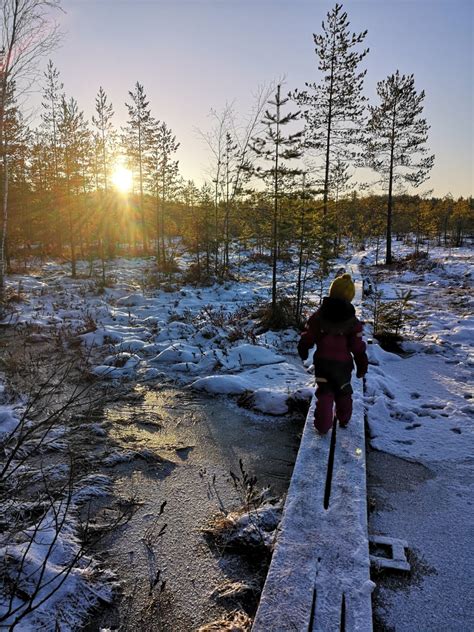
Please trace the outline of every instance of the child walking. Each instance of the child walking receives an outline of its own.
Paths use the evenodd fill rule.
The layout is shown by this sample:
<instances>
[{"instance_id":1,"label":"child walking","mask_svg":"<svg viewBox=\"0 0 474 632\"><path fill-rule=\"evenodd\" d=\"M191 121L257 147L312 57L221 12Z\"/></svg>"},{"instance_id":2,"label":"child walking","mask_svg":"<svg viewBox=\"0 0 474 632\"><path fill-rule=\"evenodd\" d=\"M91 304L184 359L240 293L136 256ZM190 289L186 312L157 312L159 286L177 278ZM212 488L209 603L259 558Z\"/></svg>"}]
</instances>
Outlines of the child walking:
<instances>
[{"instance_id":1,"label":"child walking","mask_svg":"<svg viewBox=\"0 0 474 632\"><path fill-rule=\"evenodd\" d=\"M355 286L349 273L335 278L330 287L329 297L324 297L321 307L309 318L298 344L298 352L302 360L306 360L310 349L316 344L316 349L313 358L317 388L314 426L319 433L324 434L332 427L335 403L335 412L340 426L345 427L351 418L352 410L352 398L351 375L355 361L358 379L366 374L368 367L368 361L366 353L366 345L362 338L362 324L355 315L355 310L351 302L355 295Z\"/></svg>"}]
</instances>

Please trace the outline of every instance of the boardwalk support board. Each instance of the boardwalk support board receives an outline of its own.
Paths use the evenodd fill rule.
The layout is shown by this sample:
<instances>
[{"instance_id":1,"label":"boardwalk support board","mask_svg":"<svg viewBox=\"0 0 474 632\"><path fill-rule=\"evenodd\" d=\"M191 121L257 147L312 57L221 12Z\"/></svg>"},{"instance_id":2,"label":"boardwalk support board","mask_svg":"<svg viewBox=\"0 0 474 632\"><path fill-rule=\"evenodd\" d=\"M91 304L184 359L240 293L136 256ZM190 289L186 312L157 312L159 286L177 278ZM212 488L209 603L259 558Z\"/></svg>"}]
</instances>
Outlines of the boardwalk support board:
<instances>
[{"instance_id":1,"label":"boardwalk support board","mask_svg":"<svg viewBox=\"0 0 474 632\"><path fill-rule=\"evenodd\" d=\"M383 547L390 550L391 557L383 557L379 555L370 554L370 561L374 567L407 572L410 572L411 568L406 557L405 551L408 547L407 541L380 535L371 535L369 538L369 543L375 547Z\"/></svg>"}]
</instances>

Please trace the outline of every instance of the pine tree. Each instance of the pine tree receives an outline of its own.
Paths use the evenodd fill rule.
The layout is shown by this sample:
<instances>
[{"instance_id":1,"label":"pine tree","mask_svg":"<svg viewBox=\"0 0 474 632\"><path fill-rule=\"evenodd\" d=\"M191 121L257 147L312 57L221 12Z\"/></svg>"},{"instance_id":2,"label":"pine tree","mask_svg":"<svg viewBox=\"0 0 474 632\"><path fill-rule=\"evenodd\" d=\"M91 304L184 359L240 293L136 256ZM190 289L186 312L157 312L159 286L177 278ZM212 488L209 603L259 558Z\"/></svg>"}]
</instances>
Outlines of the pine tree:
<instances>
[{"instance_id":1,"label":"pine tree","mask_svg":"<svg viewBox=\"0 0 474 632\"><path fill-rule=\"evenodd\" d=\"M71 253L71 276L76 277L77 243L77 236L81 239L81 232L77 235L78 227L76 198L86 190L85 171L84 171L89 133L83 112L79 110L77 102L74 98L67 100L63 97L61 110L58 122L59 139L61 151L61 166L68 221L69 240Z\"/></svg>"},{"instance_id":2,"label":"pine tree","mask_svg":"<svg viewBox=\"0 0 474 632\"><path fill-rule=\"evenodd\" d=\"M258 166L252 170L255 175L263 179L271 191L273 206L271 237L272 249L272 300L271 307L273 319L276 313L277 293L277 263L279 238L278 227L278 222L280 207L280 201L283 191L285 181L301 172L296 168L291 168L287 165L288 161L300 158L302 154L301 143L303 131L298 131L284 136L282 132L283 127L298 120L300 112L282 114L282 108L290 99L281 97L281 85L278 84L274 99L267 102L272 107L272 111L266 109L262 123L266 126L263 136L255 138L252 147L257 158L267 164L267 167Z\"/></svg>"},{"instance_id":3,"label":"pine tree","mask_svg":"<svg viewBox=\"0 0 474 632\"><path fill-rule=\"evenodd\" d=\"M129 95L131 99L131 104L126 104L128 111L129 119L125 130L124 139L124 143L128 155L134 168L138 170L139 194L139 206L142 229L143 247L146 252L148 249L148 238L145 219L144 198L145 170L146 157L149 151L152 132L153 121L143 85L138 82L134 86L134 91L129 91Z\"/></svg>"},{"instance_id":4,"label":"pine tree","mask_svg":"<svg viewBox=\"0 0 474 632\"><path fill-rule=\"evenodd\" d=\"M388 190L386 236L386 264L392 263L392 223L394 186L401 181L417 187L425 182L434 163L434 155L428 155L426 145L429 127L425 119L421 117L425 95L424 90L417 94L413 75L401 75L398 71L377 84L377 93L380 100L379 105L369 107L369 118L367 128L368 135L366 148L363 158L363 164L371 167L382 176L382 182Z\"/></svg>"},{"instance_id":5,"label":"pine tree","mask_svg":"<svg viewBox=\"0 0 474 632\"><path fill-rule=\"evenodd\" d=\"M92 116L92 122L98 133L98 137L99 145L97 149L100 155L104 190L107 195L108 189L108 176L110 168L110 158L112 150L113 132L113 127L111 120L114 115L113 104L107 102L107 95L101 86L95 100L95 109L97 116Z\"/></svg>"},{"instance_id":6,"label":"pine tree","mask_svg":"<svg viewBox=\"0 0 474 632\"><path fill-rule=\"evenodd\" d=\"M327 216L329 195L332 181L332 171L335 157L343 155L349 157L360 140L359 133L362 125L365 100L362 94L363 84L366 71L358 72L358 66L367 53L368 49L358 52L356 47L364 41L367 31L358 34L350 33L347 13L342 11L342 4L337 4L327 15L327 21L322 23L322 34L313 34L316 55L319 59L318 68L323 75L320 83L306 83L307 90L294 92L293 96L303 111L306 122L306 146L323 157L324 175L322 183L323 195L323 215Z\"/></svg>"},{"instance_id":7,"label":"pine tree","mask_svg":"<svg viewBox=\"0 0 474 632\"><path fill-rule=\"evenodd\" d=\"M206 260L206 274L209 279L211 273L211 261L212 239L211 235L212 233L212 211L214 207L213 198L213 194L211 186L206 182L201 188L199 192L199 204L201 211L203 227L204 241Z\"/></svg>"},{"instance_id":8,"label":"pine tree","mask_svg":"<svg viewBox=\"0 0 474 632\"><path fill-rule=\"evenodd\" d=\"M330 186L331 196L333 201L332 210L332 216L334 232L333 249L334 257L338 258L341 245L341 225L339 209L339 202L342 195L348 191L348 184L351 176L347 162L338 154L335 158Z\"/></svg>"},{"instance_id":9,"label":"pine tree","mask_svg":"<svg viewBox=\"0 0 474 632\"><path fill-rule=\"evenodd\" d=\"M100 236L100 254L102 262L102 280L105 285L105 252L104 241L107 245L108 255L113 257L114 251L112 245L111 226L114 220L111 216L113 212L113 206L109 203L108 190L108 178L110 169L111 155L113 151L114 131L111 120L114 115L113 104L107 101L107 96L101 85L95 100L95 106L96 116L92 116L92 122L96 130L96 134L94 138L94 151L97 165L95 170L96 174L96 189L99 181L98 173L101 172L103 189L103 203L101 206L101 214L100 221L101 225ZM100 163L101 169L97 168Z\"/></svg>"},{"instance_id":10,"label":"pine tree","mask_svg":"<svg viewBox=\"0 0 474 632\"><path fill-rule=\"evenodd\" d=\"M63 95L63 84L60 80L58 71L50 59L44 74L44 84L42 96L42 105L43 111L41 115L42 123L42 130L46 143L47 151L45 157L47 160L46 164L49 176L50 183L46 186L50 192L50 202L54 209L56 221L56 229L54 232L57 249L60 253L62 249L63 233L63 228L59 196L59 174L58 121Z\"/></svg>"},{"instance_id":11,"label":"pine tree","mask_svg":"<svg viewBox=\"0 0 474 632\"><path fill-rule=\"evenodd\" d=\"M10 257L15 240L23 229L27 241L32 242L31 210L25 201L29 188L28 168L31 133L19 108L15 93L15 83L9 85L4 116L4 134L5 144L8 149L8 178L9 233L5 243L6 258L8 266L10 265ZM0 162L0 182L4 182L4 165Z\"/></svg>"},{"instance_id":12,"label":"pine tree","mask_svg":"<svg viewBox=\"0 0 474 632\"><path fill-rule=\"evenodd\" d=\"M191 250L196 256L196 280L201 279L201 251L203 240L203 221L201 209L199 206L199 190L196 186L193 180L188 180L182 189L182 195L184 204L183 213L183 221L181 233L190 246Z\"/></svg>"},{"instance_id":13,"label":"pine tree","mask_svg":"<svg viewBox=\"0 0 474 632\"><path fill-rule=\"evenodd\" d=\"M156 202L156 220L157 248L156 255L157 265L165 270L167 262L167 258L164 232L165 228L164 220L167 203L176 186L178 175L178 161L171 159L180 146L174 135L164 122L154 121L151 130L150 151L148 159L149 175Z\"/></svg>"}]
</instances>

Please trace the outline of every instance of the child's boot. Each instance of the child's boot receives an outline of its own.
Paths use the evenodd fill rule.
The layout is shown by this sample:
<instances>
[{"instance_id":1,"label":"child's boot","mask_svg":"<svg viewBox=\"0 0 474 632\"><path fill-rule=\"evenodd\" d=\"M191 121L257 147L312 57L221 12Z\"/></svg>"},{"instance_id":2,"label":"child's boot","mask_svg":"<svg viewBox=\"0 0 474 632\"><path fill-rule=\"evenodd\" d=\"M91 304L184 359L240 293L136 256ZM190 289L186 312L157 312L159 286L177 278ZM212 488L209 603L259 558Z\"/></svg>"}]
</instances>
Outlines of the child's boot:
<instances>
[{"instance_id":1,"label":"child's boot","mask_svg":"<svg viewBox=\"0 0 474 632\"><path fill-rule=\"evenodd\" d=\"M336 410L336 415L339 421L339 425L343 428L347 426L351 418L352 412L352 399L351 394L345 394L336 396L335 400Z\"/></svg>"},{"instance_id":2,"label":"child's boot","mask_svg":"<svg viewBox=\"0 0 474 632\"><path fill-rule=\"evenodd\" d=\"M322 393L319 386L316 395L316 405L314 421L314 425L317 431L321 434L326 434L332 426L333 422L333 417L334 395L331 391L324 391Z\"/></svg>"}]
</instances>

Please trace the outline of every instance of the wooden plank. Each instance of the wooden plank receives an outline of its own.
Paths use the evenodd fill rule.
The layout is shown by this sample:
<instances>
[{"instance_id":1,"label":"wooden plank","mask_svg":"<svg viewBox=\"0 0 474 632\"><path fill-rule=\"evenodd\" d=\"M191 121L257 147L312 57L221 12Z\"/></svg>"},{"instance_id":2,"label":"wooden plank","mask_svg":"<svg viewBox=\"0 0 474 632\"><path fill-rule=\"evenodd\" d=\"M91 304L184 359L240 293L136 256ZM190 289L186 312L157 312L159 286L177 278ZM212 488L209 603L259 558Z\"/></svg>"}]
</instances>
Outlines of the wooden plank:
<instances>
[{"instance_id":1,"label":"wooden plank","mask_svg":"<svg viewBox=\"0 0 474 632\"><path fill-rule=\"evenodd\" d=\"M284 632L289 631L340 632L342 623L348 632L372 632L370 567L367 532L365 452L362 396L360 387L355 389L353 418L346 429L338 429L334 457L333 475L328 509L324 509L324 497L331 432L321 438L313 428L314 400L308 414L296 463L287 498L279 535L252 632ZM344 597L344 614L341 612Z\"/></svg>"}]
</instances>

